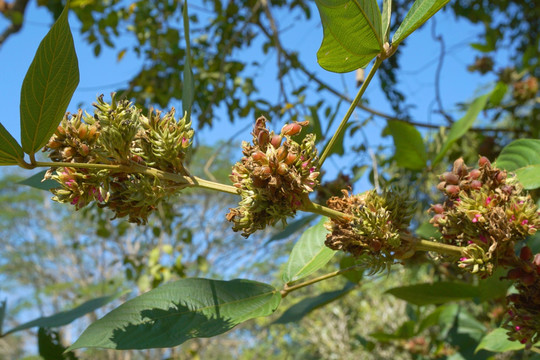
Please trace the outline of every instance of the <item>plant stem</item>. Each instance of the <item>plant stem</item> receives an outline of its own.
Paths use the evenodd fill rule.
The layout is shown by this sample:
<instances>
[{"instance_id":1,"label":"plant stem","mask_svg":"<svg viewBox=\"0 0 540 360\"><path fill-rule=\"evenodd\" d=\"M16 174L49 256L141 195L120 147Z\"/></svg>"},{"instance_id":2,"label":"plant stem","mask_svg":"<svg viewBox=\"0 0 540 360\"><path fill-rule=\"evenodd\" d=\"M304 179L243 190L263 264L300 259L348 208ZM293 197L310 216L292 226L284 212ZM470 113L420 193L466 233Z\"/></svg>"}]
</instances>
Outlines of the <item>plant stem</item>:
<instances>
[{"instance_id":1,"label":"plant stem","mask_svg":"<svg viewBox=\"0 0 540 360\"><path fill-rule=\"evenodd\" d=\"M366 89L383 60L377 55L375 62L370 71L367 77L360 88L356 96L352 102L346 114L342 120L338 128L330 140L327 144L319 160L319 168L320 168L330 153L340 135L342 134L350 117L356 108Z\"/></svg>"},{"instance_id":2,"label":"plant stem","mask_svg":"<svg viewBox=\"0 0 540 360\"><path fill-rule=\"evenodd\" d=\"M164 171L137 164L124 165L102 164L75 163L57 162L36 162L31 167L62 167L85 168L113 170L131 173L139 173L153 176L180 184L186 187L195 187L207 189L238 195L240 191L236 187L215 182L192 176L188 176ZM460 247L416 238L407 234L403 234L402 239L410 242L416 251L431 251L447 255L459 257L463 255ZM353 217L349 215L313 202L306 196L303 200L300 210L317 214L344 221L351 221Z\"/></svg>"},{"instance_id":3,"label":"plant stem","mask_svg":"<svg viewBox=\"0 0 540 360\"><path fill-rule=\"evenodd\" d=\"M289 286L286 283L281 291L282 299L286 296L291 292L299 289L330 278L335 277L341 274L361 268L361 265L355 265L348 268L343 269L323 275L307 281L291 286Z\"/></svg>"}]
</instances>

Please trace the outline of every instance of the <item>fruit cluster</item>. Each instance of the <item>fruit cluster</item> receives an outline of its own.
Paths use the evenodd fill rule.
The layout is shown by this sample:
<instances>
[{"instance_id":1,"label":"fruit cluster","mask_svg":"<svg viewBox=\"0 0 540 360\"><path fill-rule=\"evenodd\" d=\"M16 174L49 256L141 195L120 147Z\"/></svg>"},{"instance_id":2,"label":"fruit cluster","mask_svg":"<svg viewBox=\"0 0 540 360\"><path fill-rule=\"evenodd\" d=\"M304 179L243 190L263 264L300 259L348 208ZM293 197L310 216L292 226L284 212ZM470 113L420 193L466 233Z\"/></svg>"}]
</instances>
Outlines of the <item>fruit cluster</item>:
<instances>
[{"instance_id":1,"label":"fruit cluster","mask_svg":"<svg viewBox=\"0 0 540 360\"><path fill-rule=\"evenodd\" d=\"M256 121L253 132L253 144L244 141L242 145L244 158L234 165L230 179L239 190L242 198L237 208L230 209L226 219L234 223L233 231L242 231L242 235L246 237L258 230L264 229L268 225L273 225L280 221L285 224L288 217L293 216L302 205L303 198L317 186L319 177L317 151L315 147L315 135L307 134L300 144L291 138L299 134L307 122L297 122L285 125L278 135L266 128L266 118L260 116Z\"/></svg>"},{"instance_id":2,"label":"fruit cluster","mask_svg":"<svg viewBox=\"0 0 540 360\"><path fill-rule=\"evenodd\" d=\"M116 217L128 216L130 222L145 223L150 212L168 195L173 193L179 186L173 182L163 180L151 175L129 170L134 166L142 166L177 174L187 175L183 163L194 132L185 118L176 121L174 109L162 116L159 111L151 112L148 117L127 100L116 100L113 93L111 104L105 102L102 95L98 98L93 115L80 111L74 115L67 114L48 143L44 150L49 152L49 158L55 162L112 165L109 169L90 166L83 168L76 168L67 166L51 168L44 178L56 180L60 184L59 188L52 189L55 201L73 204L77 210L94 201L101 207L106 207L115 212Z\"/></svg>"}]
</instances>

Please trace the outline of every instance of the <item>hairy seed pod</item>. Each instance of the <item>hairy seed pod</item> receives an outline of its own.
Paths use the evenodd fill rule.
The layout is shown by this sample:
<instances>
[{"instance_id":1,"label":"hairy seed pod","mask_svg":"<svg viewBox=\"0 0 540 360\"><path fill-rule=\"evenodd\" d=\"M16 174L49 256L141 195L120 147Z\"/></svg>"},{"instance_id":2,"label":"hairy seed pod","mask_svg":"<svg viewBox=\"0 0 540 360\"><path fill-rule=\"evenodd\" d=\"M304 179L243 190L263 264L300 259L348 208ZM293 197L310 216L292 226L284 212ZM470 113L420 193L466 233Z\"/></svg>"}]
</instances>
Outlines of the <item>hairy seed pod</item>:
<instances>
[{"instance_id":1,"label":"hairy seed pod","mask_svg":"<svg viewBox=\"0 0 540 360\"><path fill-rule=\"evenodd\" d=\"M478 165L481 167L487 166L491 164L488 158L484 156L482 156L478 161Z\"/></svg>"},{"instance_id":2,"label":"hairy seed pod","mask_svg":"<svg viewBox=\"0 0 540 360\"><path fill-rule=\"evenodd\" d=\"M526 246L522 248L520 252L520 258L525 261L530 261L533 257L532 251L530 247Z\"/></svg>"},{"instance_id":3,"label":"hairy seed pod","mask_svg":"<svg viewBox=\"0 0 540 360\"><path fill-rule=\"evenodd\" d=\"M302 126L297 123L290 123L292 124L287 124L282 128L281 133L282 135L291 136L297 135L302 130Z\"/></svg>"},{"instance_id":4,"label":"hairy seed pod","mask_svg":"<svg viewBox=\"0 0 540 360\"><path fill-rule=\"evenodd\" d=\"M278 135L274 135L271 140L271 143L274 148L276 148L276 149L280 147L282 139L282 136Z\"/></svg>"},{"instance_id":5,"label":"hairy seed pod","mask_svg":"<svg viewBox=\"0 0 540 360\"><path fill-rule=\"evenodd\" d=\"M451 184L456 185L459 183L459 176L451 172L446 172L441 176L441 180L443 180L447 182L447 184Z\"/></svg>"}]
</instances>

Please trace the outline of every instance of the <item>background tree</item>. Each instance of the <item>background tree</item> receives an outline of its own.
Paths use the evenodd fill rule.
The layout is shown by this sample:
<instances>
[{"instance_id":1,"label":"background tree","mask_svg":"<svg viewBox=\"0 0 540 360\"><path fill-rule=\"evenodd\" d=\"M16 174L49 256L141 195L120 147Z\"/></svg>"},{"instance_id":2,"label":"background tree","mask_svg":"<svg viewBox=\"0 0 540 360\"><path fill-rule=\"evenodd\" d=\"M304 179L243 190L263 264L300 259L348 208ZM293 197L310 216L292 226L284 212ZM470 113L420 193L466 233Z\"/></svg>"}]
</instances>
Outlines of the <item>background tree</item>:
<instances>
[{"instance_id":1,"label":"background tree","mask_svg":"<svg viewBox=\"0 0 540 360\"><path fill-rule=\"evenodd\" d=\"M247 243L226 229L227 225L212 215L231 199L196 193L182 196L182 205L164 209L142 233L121 222L111 224L106 220L111 216L94 209L72 222L74 213L55 208L56 219L51 219L42 203L44 198L13 187L10 177L4 189L14 209L5 214L5 259L11 259L2 269L17 285L28 287L34 299L31 303L34 308L48 304L39 312L49 314L77 303L76 296L104 294L119 281L131 289L135 283L142 292L170 278L189 276L219 276L219 264L240 263L231 259L250 252L255 258L232 269L230 274L272 279L291 246L282 241L262 247L271 235L264 234ZM359 105L359 120L350 127L345 145L336 148L336 153L353 158L352 171L344 175L327 174L327 189L332 189L332 181L354 183L367 168L372 185L383 189L392 183L406 186L424 205L418 207L416 225L427 221L426 209L440 196L433 190L438 180L434 175L446 171L449 161L462 155L469 164L475 162L480 154L494 160L503 146L519 137L538 138L538 15L534 1L486 3L478 2L455 2L446 11L471 21L485 24L486 31L473 47L483 54L471 62L470 70L484 73L497 72L499 80L484 115L487 119L451 146L444 160L428 169L406 166L388 143L366 145L361 134L368 123L380 118L433 131L422 133L427 137L429 158L438 153L448 136L448 128L456 122L456 111L446 110L437 92L433 123L411 118L407 95L399 86L399 52L380 70L381 85L394 111L385 115L364 102ZM215 2L204 2L192 12L192 48L196 98L192 115L197 129L212 125L219 107L225 108L230 120L237 123L241 117L252 118L261 113L284 120L310 120L322 146L330 133L327 126L339 109L339 100L349 100L349 95L308 67L300 54L284 47L276 15L288 10L296 15L299 23L310 20L317 22L314 6L306 2ZM500 320L500 298L484 303L438 308L430 318L428 310L393 302L383 309L357 303L350 294L307 317L304 326L276 325L261 331L263 322L245 325L234 334L208 340L195 340L181 347L183 355L174 350L172 356L209 356L268 354L270 348L277 358L294 353L297 358L337 357L382 356L388 358L435 357L460 353L465 358L488 356L462 352ZM146 106L170 107L182 99L181 80L186 52L183 31L178 25L181 15L178 3L173 1L139 2L128 3L112 2L73 2L72 7L82 24L81 30L98 56L103 46L118 47L118 58L122 57L121 35L132 34L136 40L133 49L143 60L143 68L119 94ZM261 94L261 86L251 74L257 64L246 60L243 49L254 49L261 53L274 51L280 95L275 99L264 99ZM433 278L448 280L470 280L462 275L422 257L412 259L420 264L415 270L396 269L384 285L389 288L405 277L411 284ZM2 12L13 22L5 30L2 42L21 28L26 1L1 4ZM200 146L195 149L191 163L207 173L210 159L223 151ZM367 304L380 302L376 286L368 286L381 280L371 278L359 291L367 296ZM400 23L411 2L394 2L394 28ZM434 37L441 47L439 61L441 67L448 53L444 38L434 30ZM61 2L50 1L45 4L56 17L64 7ZM411 329L411 323L428 318L426 328ZM343 289L344 284L335 287L321 284L320 292ZM295 239L299 235L289 230L281 239ZM221 158L222 170L236 153ZM510 49L504 58L496 53L501 47ZM43 213L32 212L32 221L27 213L34 208L44 209ZM58 233L59 224L74 224ZM46 236L51 241L43 241L43 228L51 231ZM321 328L318 333L304 331L314 326ZM390 126L384 129L382 136L393 134ZM31 273L21 273L19 268L33 268ZM298 224L306 224L313 218L305 217ZM32 229L39 217L40 229ZM187 345L191 348L191 355L183 351ZM17 243L17 234L26 241ZM90 278L87 269L96 269Z\"/></svg>"}]
</instances>

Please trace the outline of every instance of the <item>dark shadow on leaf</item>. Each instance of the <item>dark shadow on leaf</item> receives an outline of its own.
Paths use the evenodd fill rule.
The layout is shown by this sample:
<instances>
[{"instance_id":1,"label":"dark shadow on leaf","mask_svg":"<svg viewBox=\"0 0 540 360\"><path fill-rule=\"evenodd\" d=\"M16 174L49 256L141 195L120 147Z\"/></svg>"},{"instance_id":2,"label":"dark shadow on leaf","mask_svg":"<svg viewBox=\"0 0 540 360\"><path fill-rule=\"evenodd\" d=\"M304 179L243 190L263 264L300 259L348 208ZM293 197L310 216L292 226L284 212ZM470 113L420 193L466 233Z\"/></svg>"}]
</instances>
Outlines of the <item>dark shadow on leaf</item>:
<instances>
[{"instance_id":1,"label":"dark shadow on leaf","mask_svg":"<svg viewBox=\"0 0 540 360\"><path fill-rule=\"evenodd\" d=\"M116 344L116 349L141 349L171 347L177 346L190 339L211 337L225 332L233 328L236 324L229 319L220 316L218 302L215 291L214 292L213 300L214 304L206 306L202 309L191 309L187 306L178 303L166 310L160 309L151 309L140 311L141 324L131 324L121 329L114 330L111 341Z\"/></svg>"}]
</instances>

